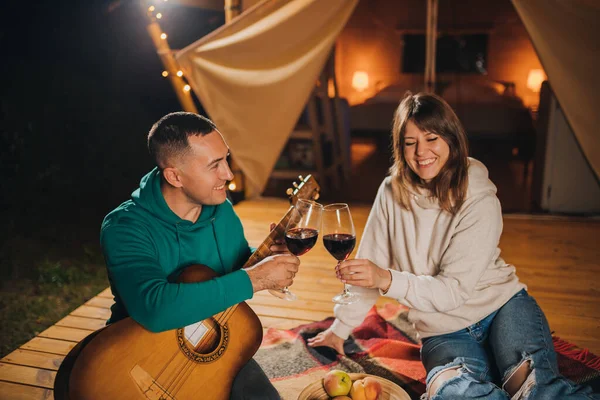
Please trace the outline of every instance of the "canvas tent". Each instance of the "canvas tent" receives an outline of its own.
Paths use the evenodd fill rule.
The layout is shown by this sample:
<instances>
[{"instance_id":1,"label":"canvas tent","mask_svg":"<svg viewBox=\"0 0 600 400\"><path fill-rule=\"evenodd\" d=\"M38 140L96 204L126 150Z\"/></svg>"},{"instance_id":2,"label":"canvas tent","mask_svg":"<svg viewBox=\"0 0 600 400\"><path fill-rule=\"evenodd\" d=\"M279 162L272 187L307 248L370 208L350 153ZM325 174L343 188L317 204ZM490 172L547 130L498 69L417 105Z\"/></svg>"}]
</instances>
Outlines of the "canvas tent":
<instances>
[{"instance_id":1,"label":"canvas tent","mask_svg":"<svg viewBox=\"0 0 600 400\"><path fill-rule=\"evenodd\" d=\"M598 109L600 102L600 75L597 70L600 65L600 2L591 0L512 0L529 34L557 98L584 154L597 177L600 176L600 113Z\"/></svg>"},{"instance_id":2,"label":"canvas tent","mask_svg":"<svg viewBox=\"0 0 600 400\"><path fill-rule=\"evenodd\" d=\"M515 7L525 26L548 77L549 85L543 94L538 123L541 133L538 138L533 188L534 200L544 210L552 212L581 213L600 213L600 114L597 109L600 104L600 75L596 72L600 62L600 2L587 0L512 0Z\"/></svg>"},{"instance_id":3,"label":"canvas tent","mask_svg":"<svg viewBox=\"0 0 600 400\"><path fill-rule=\"evenodd\" d=\"M178 52L176 59L195 93L201 100L203 106L222 132L233 152L238 165L243 172L252 193L261 193L280 154L306 103L339 33L350 16L358 0L266 0L247 11L235 20Z\"/></svg>"},{"instance_id":4,"label":"canvas tent","mask_svg":"<svg viewBox=\"0 0 600 400\"><path fill-rule=\"evenodd\" d=\"M315 80L336 38L359 0L264 0L229 24L176 53L176 57L193 89L210 115L223 131L254 194L261 192L284 145L309 95ZM600 3L592 0L511 0L530 35L560 105L579 145L596 183L600 174L600 115L595 108L600 102L600 77L595 70L600 59Z\"/></svg>"}]
</instances>

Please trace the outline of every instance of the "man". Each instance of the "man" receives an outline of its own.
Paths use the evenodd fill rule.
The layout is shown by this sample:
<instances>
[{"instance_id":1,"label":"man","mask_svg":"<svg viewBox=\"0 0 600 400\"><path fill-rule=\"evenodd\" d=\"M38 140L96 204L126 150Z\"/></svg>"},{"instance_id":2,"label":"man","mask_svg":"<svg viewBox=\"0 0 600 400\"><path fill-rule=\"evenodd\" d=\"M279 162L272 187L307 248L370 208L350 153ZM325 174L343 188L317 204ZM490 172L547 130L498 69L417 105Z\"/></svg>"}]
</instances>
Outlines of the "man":
<instances>
[{"instance_id":1,"label":"man","mask_svg":"<svg viewBox=\"0 0 600 400\"><path fill-rule=\"evenodd\" d=\"M299 264L299 259L291 254L276 254L265 259L248 269L240 269L252 252L244 236L242 225L226 195L226 184L233 176L226 159L229 153L229 149L220 133L210 120L192 113L179 112L165 115L152 128L148 136L149 151L158 166L142 178L139 189L134 191L131 198L106 216L101 229L101 243L115 300L109 324L129 316L148 330L158 332L184 327L209 317L252 297L254 292L266 289L279 289L291 285ZM234 381L231 398L279 398L276 391L256 362L252 359L240 372ZM214 270L219 276L209 281L197 283L170 283L183 268L193 264L203 264ZM279 244L271 249L277 252L284 250L285 246Z\"/></svg>"}]
</instances>

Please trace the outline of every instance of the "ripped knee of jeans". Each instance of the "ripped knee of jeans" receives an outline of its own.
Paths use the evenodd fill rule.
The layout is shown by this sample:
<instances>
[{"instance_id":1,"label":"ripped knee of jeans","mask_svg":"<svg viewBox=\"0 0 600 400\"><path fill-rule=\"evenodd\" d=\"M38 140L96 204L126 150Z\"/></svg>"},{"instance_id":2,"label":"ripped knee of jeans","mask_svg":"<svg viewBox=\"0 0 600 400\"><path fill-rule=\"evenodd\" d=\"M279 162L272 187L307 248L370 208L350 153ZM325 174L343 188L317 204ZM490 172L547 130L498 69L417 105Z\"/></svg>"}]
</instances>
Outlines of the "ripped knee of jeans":
<instances>
[{"instance_id":1,"label":"ripped knee of jeans","mask_svg":"<svg viewBox=\"0 0 600 400\"><path fill-rule=\"evenodd\" d=\"M511 400L526 399L536 383L534 371L534 365L532 356L523 352L521 361L506 371L502 380L503 383L502 388L504 390L511 396Z\"/></svg>"},{"instance_id":2,"label":"ripped knee of jeans","mask_svg":"<svg viewBox=\"0 0 600 400\"><path fill-rule=\"evenodd\" d=\"M464 372L464 365L461 359L455 359L454 361L438 368L433 370L434 374L428 383L426 393L422 397L422 399L426 399L430 398L436 394L440 388L450 380L460 375Z\"/></svg>"}]
</instances>

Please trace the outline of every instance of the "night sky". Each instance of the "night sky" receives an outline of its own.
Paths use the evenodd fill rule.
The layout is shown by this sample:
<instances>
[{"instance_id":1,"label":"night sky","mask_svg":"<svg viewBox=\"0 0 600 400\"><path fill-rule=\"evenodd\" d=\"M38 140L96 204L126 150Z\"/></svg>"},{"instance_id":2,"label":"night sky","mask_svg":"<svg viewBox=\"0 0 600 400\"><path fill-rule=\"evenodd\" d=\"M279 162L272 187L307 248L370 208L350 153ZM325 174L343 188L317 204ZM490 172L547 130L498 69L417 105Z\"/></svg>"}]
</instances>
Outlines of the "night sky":
<instances>
[{"instance_id":1,"label":"night sky","mask_svg":"<svg viewBox=\"0 0 600 400\"><path fill-rule=\"evenodd\" d=\"M103 216L127 198L144 174L153 166L146 149L145 138L152 124L166 113L181 109L170 83L161 76L163 67L146 29L148 20L139 1L114 1L102 0L33 2L13 0L3 2L0 18L0 44L3 49L0 92L0 227L0 238L15 234L34 221L76 221L97 232ZM164 17L160 22L173 49L182 48L224 24L224 13L169 5L160 1Z\"/></svg>"}]
</instances>

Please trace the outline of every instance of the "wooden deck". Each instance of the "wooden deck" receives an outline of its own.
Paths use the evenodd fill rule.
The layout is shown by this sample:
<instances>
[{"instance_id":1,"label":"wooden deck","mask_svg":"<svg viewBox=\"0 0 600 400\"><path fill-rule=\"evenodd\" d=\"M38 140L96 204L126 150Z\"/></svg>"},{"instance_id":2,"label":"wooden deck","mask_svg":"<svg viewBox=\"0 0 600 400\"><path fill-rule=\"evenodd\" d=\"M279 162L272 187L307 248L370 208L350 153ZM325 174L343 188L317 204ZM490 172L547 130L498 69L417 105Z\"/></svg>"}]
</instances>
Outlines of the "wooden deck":
<instances>
[{"instance_id":1,"label":"wooden deck","mask_svg":"<svg viewBox=\"0 0 600 400\"><path fill-rule=\"evenodd\" d=\"M505 225L501 245L504 259L517 266L519 277L525 282L544 310L555 334L600 355L600 291L598 275L600 271L600 221L549 217L504 216ZM0 400L39 399L53 399L52 390L56 372L63 358L77 342L93 331L103 326L109 315L113 297L107 289L7 356L0 360ZM300 297L296 302L282 301L265 292L258 293L249 303L260 317L264 327L290 328L307 322L320 320L332 315L331 297L342 289L333 272L334 261L320 244L302 258L301 268L291 289ZM278 221L287 209L287 202L279 199L262 199L242 203L235 207L242 220L251 245L257 246L267 234L269 223ZM359 239L370 209L367 205L351 207Z\"/></svg>"}]
</instances>

